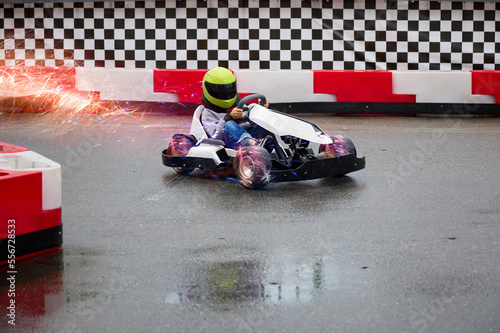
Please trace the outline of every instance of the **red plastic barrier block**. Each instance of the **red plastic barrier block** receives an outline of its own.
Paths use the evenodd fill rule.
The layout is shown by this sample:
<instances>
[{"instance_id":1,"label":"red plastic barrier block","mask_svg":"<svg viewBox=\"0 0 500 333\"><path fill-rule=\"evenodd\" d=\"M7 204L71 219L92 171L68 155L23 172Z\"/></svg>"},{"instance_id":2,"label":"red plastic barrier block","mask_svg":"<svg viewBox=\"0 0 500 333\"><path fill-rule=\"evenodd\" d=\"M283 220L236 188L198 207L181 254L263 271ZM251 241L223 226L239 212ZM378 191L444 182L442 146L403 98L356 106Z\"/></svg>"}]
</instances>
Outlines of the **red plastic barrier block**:
<instances>
[{"instance_id":1,"label":"red plastic barrier block","mask_svg":"<svg viewBox=\"0 0 500 333\"><path fill-rule=\"evenodd\" d=\"M393 90L392 73L388 71L345 71L325 70L323 71L314 71L314 83L313 92L320 94L332 94L337 95L337 102L385 102L416 103L416 95L401 95L393 94Z\"/></svg>"},{"instance_id":2,"label":"red plastic barrier block","mask_svg":"<svg viewBox=\"0 0 500 333\"><path fill-rule=\"evenodd\" d=\"M64 67L0 67L0 99L5 99L3 106L29 112L48 112L55 111L65 106L71 105L79 100L73 102L73 97L82 97L86 99L92 94L85 92L81 92L76 89L76 68Z\"/></svg>"},{"instance_id":3,"label":"red plastic barrier block","mask_svg":"<svg viewBox=\"0 0 500 333\"><path fill-rule=\"evenodd\" d=\"M4 142L0 142L0 154L5 153L13 153L27 151L27 148L10 144Z\"/></svg>"},{"instance_id":4,"label":"red plastic barrier block","mask_svg":"<svg viewBox=\"0 0 500 333\"><path fill-rule=\"evenodd\" d=\"M472 94L487 95L491 95L496 96L496 103L499 104L500 102L500 71L471 71L472 87Z\"/></svg>"},{"instance_id":5,"label":"red plastic barrier block","mask_svg":"<svg viewBox=\"0 0 500 333\"><path fill-rule=\"evenodd\" d=\"M200 103L203 92L202 83L204 75L209 70L200 70L180 69L170 70L155 70L153 74L154 78L154 92L173 93L179 94L179 103Z\"/></svg>"},{"instance_id":6,"label":"red plastic barrier block","mask_svg":"<svg viewBox=\"0 0 500 333\"><path fill-rule=\"evenodd\" d=\"M15 235L20 235L38 230L38 223L37 218L42 212L42 171L22 171L6 170L0 169L0 239L7 238L7 222L12 219L16 220Z\"/></svg>"},{"instance_id":7,"label":"red plastic barrier block","mask_svg":"<svg viewBox=\"0 0 500 333\"><path fill-rule=\"evenodd\" d=\"M68 90L76 90L76 68L72 67L49 67L37 66L35 67L0 67L0 77L2 77L2 82L1 87L8 90L12 89L16 89L20 91L38 88L42 86L49 88L56 88Z\"/></svg>"},{"instance_id":8,"label":"red plastic barrier block","mask_svg":"<svg viewBox=\"0 0 500 333\"><path fill-rule=\"evenodd\" d=\"M10 235L15 235L15 248L16 261L62 246L62 208L43 210L42 185L42 171L21 171L0 169L0 242L1 246L0 255L0 266L7 263Z\"/></svg>"},{"instance_id":9,"label":"red plastic barrier block","mask_svg":"<svg viewBox=\"0 0 500 333\"><path fill-rule=\"evenodd\" d=\"M16 261L61 247L62 243L62 220L60 174L60 165L42 156L23 147L0 142L0 265L8 264L10 269L14 269Z\"/></svg>"}]
</instances>

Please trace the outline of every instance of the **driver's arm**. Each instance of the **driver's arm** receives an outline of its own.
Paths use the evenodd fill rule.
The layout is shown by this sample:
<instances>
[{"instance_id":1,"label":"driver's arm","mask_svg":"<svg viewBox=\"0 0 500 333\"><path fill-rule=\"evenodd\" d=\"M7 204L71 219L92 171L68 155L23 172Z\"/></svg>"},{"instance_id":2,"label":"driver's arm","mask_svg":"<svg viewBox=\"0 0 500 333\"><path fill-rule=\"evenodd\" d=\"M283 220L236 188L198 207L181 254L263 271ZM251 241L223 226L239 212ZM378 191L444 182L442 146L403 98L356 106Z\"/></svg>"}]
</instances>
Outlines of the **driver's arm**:
<instances>
[{"instance_id":1,"label":"driver's arm","mask_svg":"<svg viewBox=\"0 0 500 333\"><path fill-rule=\"evenodd\" d=\"M227 121L232 119L233 120L237 120L243 117L243 112L245 112L241 109L236 107L234 109L226 115L225 120ZM266 108L269 108L269 102L267 98L266 97L266 102L263 106ZM258 99L258 103L260 103L262 99Z\"/></svg>"},{"instance_id":2,"label":"driver's arm","mask_svg":"<svg viewBox=\"0 0 500 333\"><path fill-rule=\"evenodd\" d=\"M269 108L269 102L267 98L266 97L266 102L263 106L266 108ZM258 99L258 103L262 102L261 101L261 99Z\"/></svg>"},{"instance_id":3,"label":"driver's arm","mask_svg":"<svg viewBox=\"0 0 500 333\"><path fill-rule=\"evenodd\" d=\"M235 107L228 115L229 115L230 119L237 120L241 118L242 118L243 114L243 110Z\"/></svg>"}]
</instances>

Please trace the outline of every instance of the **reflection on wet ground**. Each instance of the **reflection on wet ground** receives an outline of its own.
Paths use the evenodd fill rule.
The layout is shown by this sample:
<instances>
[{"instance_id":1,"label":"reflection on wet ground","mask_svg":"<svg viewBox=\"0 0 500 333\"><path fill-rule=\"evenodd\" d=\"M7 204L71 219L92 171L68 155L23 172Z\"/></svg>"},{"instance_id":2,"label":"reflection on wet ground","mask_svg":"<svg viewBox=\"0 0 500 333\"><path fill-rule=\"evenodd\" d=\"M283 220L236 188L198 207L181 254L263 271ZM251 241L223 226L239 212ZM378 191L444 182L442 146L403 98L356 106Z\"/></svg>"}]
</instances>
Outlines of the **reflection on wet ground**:
<instances>
[{"instance_id":1,"label":"reflection on wet ground","mask_svg":"<svg viewBox=\"0 0 500 333\"><path fill-rule=\"evenodd\" d=\"M15 306L14 316L10 316L9 320L15 319L14 322L19 326L21 321L23 326L36 331L38 318L52 315L64 307L65 302L63 281L64 273L64 257L62 249L36 257L25 259L16 263L16 267L15 282L11 286L9 281L5 278L0 279L0 303L2 306L2 319L0 323L0 327L8 327L5 319L10 312L4 313L8 304L12 304L13 299ZM10 276L7 265L0 268L0 276L5 277Z\"/></svg>"},{"instance_id":2,"label":"reflection on wet ground","mask_svg":"<svg viewBox=\"0 0 500 333\"><path fill-rule=\"evenodd\" d=\"M264 263L257 260L209 261L196 260L185 267L185 272L178 272L183 278L185 282L178 285L167 285L161 296L163 303L167 306L189 305L202 306L215 311L229 311L239 307L252 308L259 304L279 306L283 305L307 303L322 295L335 278L335 270L329 269L321 257L300 263L291 258ZM69 248L65 257L63 249L19 262L18 267L19 274L16 283L16 316L22 320L17 327L42 332L53 318L71 318L57 324L63 331L74 330L83 327L97 318L102 310L107 309L114 299L130 293L132 289L117 272L104 270L101 275L93 274L85 278L81 272L98 268L99 253L90 249ZM0 282L0 304L9 304L8 281L3 278ZM193 251L194 255L201 255L214 249L198 248ZM147 277L142 284L146 285L151 282ZM227 247L231 252L239 247ZM4 320L0 327L6 327ZM5 267L1 273L7 272Z\"/></svg>"},{"instance_id":3,"label":"reflection on wet ground","mask_svg":"<svg viewBox=\"0 0 500 333\"><path fill-rule=\"evenodd\" d=\"M251 261L235 261L208 263L200 267L195 274L196 278L188 284L182 285L176 290L167 293L164 299L165 304L180 304L185 303L206 304L218 310L228 310L246 303L260 302L277 305L298 302L307 302L320 295L324 287L325 277L325 268L320 258L313 262L281 267L265 267L257 262ZM280 276L281 278L276 280L270 279L271 276Z\"/></svg>"}]
</instances>

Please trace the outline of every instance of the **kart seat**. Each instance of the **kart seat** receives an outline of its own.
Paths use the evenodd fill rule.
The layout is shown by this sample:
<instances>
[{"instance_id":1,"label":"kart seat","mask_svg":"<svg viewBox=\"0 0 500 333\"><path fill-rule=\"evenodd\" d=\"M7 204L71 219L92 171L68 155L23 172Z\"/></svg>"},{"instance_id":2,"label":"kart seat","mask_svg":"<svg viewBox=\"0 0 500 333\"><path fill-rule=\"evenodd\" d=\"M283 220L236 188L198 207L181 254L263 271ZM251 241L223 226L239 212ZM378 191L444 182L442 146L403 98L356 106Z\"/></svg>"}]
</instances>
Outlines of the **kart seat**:
<instances>
[{"instance_id":1,"label":"kart seat","mask_svg":"<svg viewBox=\"0 0 500 333\"><path fill-rule=\"evenodd\" d=\"M190 132L190 134L194 136L197 140L208 139L208 136L203 127L202 123L201 118L203 107L201 104L200 106L198 106L193 115L191 127Z\"/></svg>"},{"instance_id":2,"label":"kart seat","mask_svg":"<svg viewBox=\"0 0 500 333\"><path fill-rule=\"evenodd\" d=\"M192 135L198 140L197 145L199 145L203 143L207 144L216 145L220 145L225 147L224 141L210 138L207 133L206 133L202 123L202 111L204 107L201 104L195 111L193 115L190 133Z\"/></svg>"}]
</instances>

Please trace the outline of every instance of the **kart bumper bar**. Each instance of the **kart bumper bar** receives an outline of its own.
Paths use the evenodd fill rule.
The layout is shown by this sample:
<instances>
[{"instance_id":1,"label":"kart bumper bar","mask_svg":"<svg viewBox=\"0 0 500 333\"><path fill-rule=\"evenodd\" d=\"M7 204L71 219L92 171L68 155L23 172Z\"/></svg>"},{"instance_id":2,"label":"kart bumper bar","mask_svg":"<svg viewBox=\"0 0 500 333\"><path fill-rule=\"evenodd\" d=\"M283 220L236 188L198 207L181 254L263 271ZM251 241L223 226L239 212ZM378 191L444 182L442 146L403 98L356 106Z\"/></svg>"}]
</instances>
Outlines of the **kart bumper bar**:
<instances>
[{"instance_id":1,"label":"kart bumper bar","mask_svg":"<svg viewBox=\"0 0 500 333\"><path fill-rule=\"evenodd\" d=\"M271 182L292 181L308 180L334 176L339 176L365 168L365 158L352 155L348 155L335 158L319 159L307 161L295 169L275 170L271 170Z\"/></svg>"},{"instance_id":2,"label":"kart bumper bar","mask_svg":"<svg viewBox=\"0 0 500 333\"><path fill-rule=\"evenodd\" d=\"M199 157L177 156L173 156L167 155L167 149L162 151L162 161L165 166L174 167L197 168L204 169L213 170L230 167L232 164L225 162L218 164L212 159Z\"/></svg>"}]
</instances>

